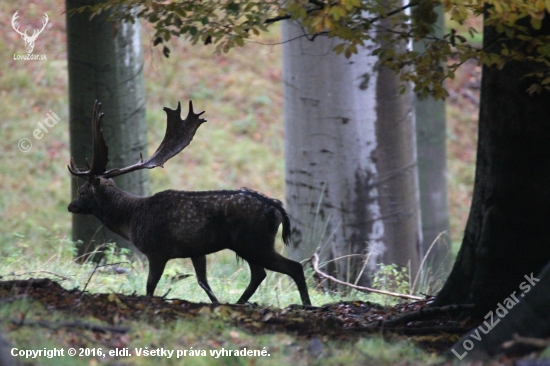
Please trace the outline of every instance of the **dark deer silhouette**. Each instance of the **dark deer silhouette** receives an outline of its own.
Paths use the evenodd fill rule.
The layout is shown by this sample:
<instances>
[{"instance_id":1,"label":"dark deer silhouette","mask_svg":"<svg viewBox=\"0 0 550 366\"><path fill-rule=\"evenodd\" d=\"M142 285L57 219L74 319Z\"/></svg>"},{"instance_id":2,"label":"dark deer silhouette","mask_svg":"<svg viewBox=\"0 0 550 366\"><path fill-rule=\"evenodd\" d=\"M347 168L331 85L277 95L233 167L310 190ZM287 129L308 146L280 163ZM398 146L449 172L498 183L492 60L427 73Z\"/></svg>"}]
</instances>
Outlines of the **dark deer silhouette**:
<instances>
[{"instance_id":1,"label":"dark deer silhouette","mask_svg":"<svg viewBox=\"0 0 550 366\"><path fill-rule=\"evenodd\" d=\"M191 258L199 285L203 288L212 302L218 302L207 281L206 272L206 255L228 248L248 262L251 273L250 283L237 303L246 303L266 277L265 269L287 274L296 282L303 305L311 305L301 264L281 256L274 249L275 238L279 225L283 225L283 241L288 246L290 239L290 222L281 202L249 189L194 192L167 190L148 197L135 196L116 187L111 178L137 170L160 166L184 149L191 141L197 129L206 119L199 118L204 112L194 114L191 101L187 118L182 121L180 102L176 110L164 108L167 115L167 126L165 136L155 153L144 162L140 152L140 161L126 168L106 170L108 160L108 150L100 125L103 115L100 111L101 104L96 101L93 111L93 155L91 167L86 159L87 171L78 171L72 158L68 169L73 175L86 179L86 183L78 189L77 197L68 206L69 211L76 214L93 214L109 229L130 241L148 258L149 268L146 293L152 296L168 260L175 258Z\"/></svg>"}]
</instances>

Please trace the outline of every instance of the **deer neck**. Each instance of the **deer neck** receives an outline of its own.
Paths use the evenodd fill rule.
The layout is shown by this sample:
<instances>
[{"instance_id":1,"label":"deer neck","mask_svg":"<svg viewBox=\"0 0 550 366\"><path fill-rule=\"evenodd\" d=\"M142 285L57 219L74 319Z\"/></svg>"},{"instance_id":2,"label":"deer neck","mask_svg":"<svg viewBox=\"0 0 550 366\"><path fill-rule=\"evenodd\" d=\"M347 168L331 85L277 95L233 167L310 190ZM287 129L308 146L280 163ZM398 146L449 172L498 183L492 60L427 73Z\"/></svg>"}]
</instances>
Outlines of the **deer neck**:
<instances>
[{"instance_id":1,"label":"deer neck","mask_svg":"<svg viewBox=\"0 0 550 366\"><path fill-rule=\"evenodd\" d=\"M126 192L115 186L108 186L106 187L101 187L101 193L98 198L96 217L110 230L130 241L131 241L130 235L134 214L138 212L137 208L143 198Z\"/></svg>"}]
</instances>

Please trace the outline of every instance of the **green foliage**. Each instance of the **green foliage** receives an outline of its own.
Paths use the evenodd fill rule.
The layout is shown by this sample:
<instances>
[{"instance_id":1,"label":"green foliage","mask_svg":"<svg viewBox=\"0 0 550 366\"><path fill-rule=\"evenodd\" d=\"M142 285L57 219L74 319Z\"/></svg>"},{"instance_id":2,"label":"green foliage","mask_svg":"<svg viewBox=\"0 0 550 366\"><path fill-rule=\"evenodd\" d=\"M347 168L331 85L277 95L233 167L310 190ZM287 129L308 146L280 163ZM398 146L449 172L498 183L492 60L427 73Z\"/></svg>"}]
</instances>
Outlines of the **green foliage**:
<instances>
[{"instance_id":1,"label":"green foliage","mask_svg":"<svg viewBox=\"0 0 550 366\"><path fill-rule=\"evenodd\" d=\"M271 0L251 1L176 1L161 2L146 0L108 0L104 3L73 10L78 12L89 11L94 15L109 11L109 19L117 21L134 21L136 17L145 19L153 25L155 29L153 45L162 45L164 54L167 58L171 52L166 44L172 36L189 38L192 43L216 44L216 52L227 52L233 48L242 46L254 36L266 31L268 26L280 20L289 19L299 21L304 29L304 36L313 41L318 36L337 37L340 41L333 49L336 53L343 54L348 58L357 53L359 48L368 44L375 44L373 54L379 56L379 64L388 67L400 75L401 81L414 83L414 91L421 97L445 98L448 94L441 80L454 77L457 68L469 59L477 59L481 64L502 68L507 61L534 61L543 68L527 75L536 80L528 92L537 93L550 87L550 35L537 34L550 4L549 0L525 1L490 0L487 7L485 25L495 27L498 33L497 39L489 40L483 49L469 42L479 30L470 27L465 30L452 28L443 38L434 36L434 25L437 19L436 6L443 6L450 19L460 25L469 17L482 15L485 2L478 0L411 0L405 5L396 0L387 0L383 2L368 0L338 0L334 1L300 0L275 1ZM425 51L421 53L410 50L405 45L411 41L424 43ZM496 41L502 45L502 51L490 51L486 48Z\"/></svg>"},{"instance_id":2,"label":"green foliage","mask_svg":"<svg viewBox=\"0 0 550 366\"><path fill-rule=\"evenodd\" d=\"M372 275L373 279L373 288L388 291L406 294L410 292L409 278L408 267L400 267L395 264L386 265L381 263L376 266L378 266L378 270Z\"/></svg>"}]
</instances>

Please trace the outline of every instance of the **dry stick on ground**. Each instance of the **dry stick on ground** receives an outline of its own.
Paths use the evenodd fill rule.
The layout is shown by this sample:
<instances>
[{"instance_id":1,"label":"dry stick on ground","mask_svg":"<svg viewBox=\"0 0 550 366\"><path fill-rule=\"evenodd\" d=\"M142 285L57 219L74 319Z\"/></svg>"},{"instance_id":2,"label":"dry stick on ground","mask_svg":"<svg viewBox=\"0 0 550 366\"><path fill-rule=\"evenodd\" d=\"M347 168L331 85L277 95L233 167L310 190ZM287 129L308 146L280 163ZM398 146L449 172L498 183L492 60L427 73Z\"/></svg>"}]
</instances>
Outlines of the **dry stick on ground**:
<instances>
[{"instance_id":1,"label":"dry stick on ground","mask_svg":"<svg viewBox=\"0 0 550 366\"><path fill-rule=\"evenodd\" d=\"M319 270L318 266L319 258L317 253L313 253L313 256L310 258L314 271L321 276L333 282L364 292L376 293L405 299L414 300L424 300L424 298L412 295L403 294L380 290L374 289L367 287L359 286L346 282L339 280L334 277L327 274Z\"/></svg>"},{"instance_id":2,"label":"dry stick on ground","mask_svg":"<svg viewBox=\"0 0 550 366\"><path fill-rule=\"evenodd\" d=\"M543 339L534 338L528 337L523 337L514 332L513 339L506 342L502 344L502 348L506 349L515 346L526 346L538 349L542 349L547 347L550 345L550 341Z\"/></svg>"}]
</instances>

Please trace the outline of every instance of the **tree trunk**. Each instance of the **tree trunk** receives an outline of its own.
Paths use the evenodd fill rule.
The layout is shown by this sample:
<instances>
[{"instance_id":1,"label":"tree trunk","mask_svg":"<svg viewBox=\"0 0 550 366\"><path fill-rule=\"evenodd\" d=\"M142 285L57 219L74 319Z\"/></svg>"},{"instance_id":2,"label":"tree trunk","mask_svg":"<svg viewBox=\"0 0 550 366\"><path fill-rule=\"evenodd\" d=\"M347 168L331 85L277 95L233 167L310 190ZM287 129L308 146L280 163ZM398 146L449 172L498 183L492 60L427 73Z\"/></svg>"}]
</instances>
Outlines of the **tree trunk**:
<instances>
[{"instance_id":1,"label":"tree trunk","mask_svg":"<svg viewBox=\"0 0 550 366\"><path fill-rule=\"evenodd\" d=\"M94 100L102 101L102 109L105 115L102 121L102 128L109 150L110 161L108 167L123 167L135 163L139 158L139 151L146 153L145 97L142 72L143 62L140 40L140 28L139 21L133 24L125 23L117 24L106 22L107 14L94 17L90 22L88 13L70 15L69 10L77 7L99 3L101 1L79 0L66 0L68 54L71 154L78 166L82 167L86 158L91 162L92 154L91 116ZM116 242L119 246L134 249L132 244L103 227L99 220L91 215L73 215L73 241L81 241L78 247L78 256L91 253L100 245L106 242ZM118 187L138 195L148 195L148 171L142 170L115 179ZM76 189L83 183L75 177L72 181L72 196L76 196Z\"/></svg>"},{"instance_id":2,"label":"tree trunk","mask_svg":"<svg viewBox=\"0 0 550 366\"><path fill-rule=\"evenodd\" d=\"M401 266L411 264L413 272L418 268L420 255L420 236L413 109L411 91L398 95L399 82L391 70L374 67L377 59L370 55L375 44L368 44L349 59L330 51L337 40L318 36L314 42L301 38L283 44L283 70L287 204L293 227L290 255L295 259L309 258L319 246L323 260L335 259L351 254L370 254L364 267L364 257L348 257L332 262L328 270L343 280L368 283L378 263L395 263ZM300 36L303 30L295 23L286 20L283 24L283 42Z\"/></svg>"},{"instance_id":3,"label":"tree trunk","mask_svg":"<svg viewBox=\"0 0 550 366\"><path fill-rule=\"evenodd\" d=\"M481 106L479 118L479 134L475 182L471 209L462 245L450 276L433 306L456 303L476 303L474 316L483 317L501 301L515 291L526 275L539 272L550 259L550 152L548 141L550 134L550 121L548 117L548 104L550 93L546 91L530 96L526 91L534 80L523 76L541 67L530 62L509 61L500 71L494 67L483 67L481 90ZM485 45L490 53L499 53L500 42L493 42L497 35L493 28L485 27L484 31ZM545 17L540 32L531 30L531 34L550 34L550 18Z\"/></svg>"},{"instance_id":4,"label":"tree trunk","mask_svg":"<svg viewBox=\"0 0 550 366\"><path fill-rule=\"evenodd\" d=\"M432 273L437 277L447 274L451 266L451 260L449 226L449 208L447 191L446 168L446 130L445 101L429 98L423 99L415 98L416 130L418 161L418 167L423 245L423 253L429 253L426 263L432 269ZM435 10L438 14L438 18L434 26L433 36L442 38L444 34L444 18L442 7L438 6ZM424 42L416 42L413 46L415 51L423 53L425 49ZM448 233L442 235L443 231Z\"/></svg>"},{"instance_id":5,"label":"tree trunk","mask_svg":"<svg viewBox=\"0 0 550 366\"><path fill-rule=\"evenodd\" d=\"M493 323L490 318L463 336L452 348L448 353L455 356L464 362L483 361L502 352L501 345L505 342L513 340L516 335L528 338L547 338L550 334L550 264L547 264L541 273L530 274L523 278L522 288L529 291L519 294L517 290L515 295L508 298L493 310ZM516 302L513 296L522 301ZM488 330L491 330L487 334L483 334Z\"/></svg>"},{"instance_id":6,"label":"tree trunk","mask_svg":"<svg viewBox=\"0 0 550 366\"><path fill-rule=\"evenodd\" d=\"M15 366L16 364L15 359L16 358L11 355L11 350L13 347L10 343L6 341L1 332L0 335L0 365L3 366Z\"/></svg>"}]
</instances>

